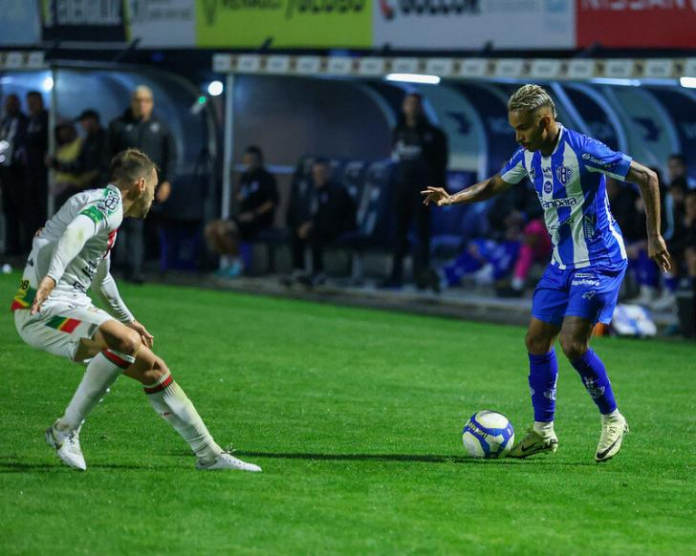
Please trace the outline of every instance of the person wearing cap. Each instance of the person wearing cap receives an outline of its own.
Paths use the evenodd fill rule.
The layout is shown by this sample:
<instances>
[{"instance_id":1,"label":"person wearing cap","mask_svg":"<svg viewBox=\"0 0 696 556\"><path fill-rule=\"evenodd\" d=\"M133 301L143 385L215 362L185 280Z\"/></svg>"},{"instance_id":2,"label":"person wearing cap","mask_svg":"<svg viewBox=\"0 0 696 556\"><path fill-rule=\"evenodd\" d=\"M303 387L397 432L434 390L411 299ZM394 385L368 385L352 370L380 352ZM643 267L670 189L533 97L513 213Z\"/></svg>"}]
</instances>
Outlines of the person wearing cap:
<instances>
[{"instance_id":1,"label":"person wearing cap","mask_svg":"<svg viewBox=\"0 0 696 556\"><path fill-rule=\"evenodd\" d=\"M107 133L101 125L99 113L92 109L86 109L76 119L84 133L84 138L81 143L79 153L75 159L62 161L55 157L49 159L49 163L52 169L60 173L70 175L78 178L75 187L67 191L68 195L62 195L60 204L56 208L63 204L70 196L80 190L96 188L107 179L106 175L108 166L107 151Z\"/></svg>"}]
</instances>

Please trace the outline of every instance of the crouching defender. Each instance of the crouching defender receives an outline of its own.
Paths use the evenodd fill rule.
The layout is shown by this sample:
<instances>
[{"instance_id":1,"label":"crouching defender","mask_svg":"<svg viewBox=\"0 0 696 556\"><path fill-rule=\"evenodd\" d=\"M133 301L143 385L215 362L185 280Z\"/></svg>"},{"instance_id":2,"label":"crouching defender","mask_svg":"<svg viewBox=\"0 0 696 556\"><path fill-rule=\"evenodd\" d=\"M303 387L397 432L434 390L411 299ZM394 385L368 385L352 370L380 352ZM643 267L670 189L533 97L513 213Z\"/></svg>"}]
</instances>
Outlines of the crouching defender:
<instances>
[{"instance_id":1,"label":"crouching defender","mask_svg":"<svg viewBox=\"0 0 696 556\"><path fill-rule=\"evenodd\" d=\"M116 284L110 273L110 251L124 217L145 218L152 204L158 179L156 165L143 153L132 148L116 155L111 163L111 182L106 188L82 192L73 196L35 237L19 290L12 304L17 329L22 339L31 346L87 365L84 376L65 412L46 432L46 439L63 462L76 469L85 470L86 466L79 440L79 433L83 422L121 373L141 382L150 404L184 439L198 458L196 467L201 470L232 469L248 471L262 471L258 466L244 462L223 451L213 439L192 403L174 380L164 361L152 352L153 336L132 315L120 297ZM87 294L90 287L103 299L114 316L94 306Z\"/></svg>"},{"instance_id":2,"label":"crouching defender","mask_svg":"<svg viewBox=\"0 0 696 556\"><path fill-rule=\"evenodd\" d=\"M613 151L598 141L564 127L556 121L555 105L544 89L535 85L525 85L512 95L508 104L508 118L520 147L500 174L452 195L440 188L430 187L423 192L425 205L433 202L439 206L482 201L503 192L527 177L531 180L545 213L545 221L554 247L552 260L534 292L531 320L526 339L530 368L529 378L535 422L528 435L512 449L509 456L523 458L542 452L556 452L559 442L554 431L554 419L558 368L554 345L558 336L564 353L578 373L600 412L602 428L595 456L597 462L607 461L618 453L629 425L618 409L604 363L589 346L594 325L599 322L608 324L611 320L627 264L627 258L621 233L610 211L605 184L605 176L638 184L646 207L649 256L664 270L670 269L669 255L660 232L660 210L658 184L655 173L622 153Z\"/></svg>"}]
</instances>

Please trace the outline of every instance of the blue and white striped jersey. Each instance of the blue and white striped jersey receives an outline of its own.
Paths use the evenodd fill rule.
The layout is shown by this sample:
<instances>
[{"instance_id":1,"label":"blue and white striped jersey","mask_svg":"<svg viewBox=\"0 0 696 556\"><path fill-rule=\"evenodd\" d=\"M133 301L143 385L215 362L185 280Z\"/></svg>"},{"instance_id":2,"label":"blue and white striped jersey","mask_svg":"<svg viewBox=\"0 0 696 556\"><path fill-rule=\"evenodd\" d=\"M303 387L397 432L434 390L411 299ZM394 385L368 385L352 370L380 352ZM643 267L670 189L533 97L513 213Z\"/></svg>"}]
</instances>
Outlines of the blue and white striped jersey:
<instances>
[{"instance_id":1,"label":"blue and white striped jersey","mask_svg":"<svg viewBox=\"0 0 696 556\"><path fill-rule=\"evenodd\" d=\"M505 182L515 184L528 176L533 184L544 211L546 225L553 242L552 264L561 269L578 269L595 265L616 266L626 259L626 253L620 229L611 213L605 185L605 175L621 180L626 179L632 159L623 153L613 151L601 142L560 126L561 132L556 148L550 156L542 156L541 152L530 152L521 147L507 163L500 175Z\"/></svg>"}]
</instances>

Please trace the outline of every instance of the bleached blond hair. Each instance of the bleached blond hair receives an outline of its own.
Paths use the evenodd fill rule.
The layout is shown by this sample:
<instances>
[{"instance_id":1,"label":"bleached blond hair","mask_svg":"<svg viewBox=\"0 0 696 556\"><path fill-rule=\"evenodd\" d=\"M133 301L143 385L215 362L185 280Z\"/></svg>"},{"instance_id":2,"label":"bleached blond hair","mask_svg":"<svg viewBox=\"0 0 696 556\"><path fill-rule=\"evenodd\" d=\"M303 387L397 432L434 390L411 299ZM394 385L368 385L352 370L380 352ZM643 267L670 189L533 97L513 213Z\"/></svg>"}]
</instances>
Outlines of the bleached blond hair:
<instances>
[{"instance_id":1,"label":"bleached blond hair","mask_svg":"<svg viewBox=\"0 0 696 556\"><path fill-rule=\"evenodd\" d=\"M554 118L557 117L556 107L553 101L547 92L540 86L533 84L526 84L518 89L510 98L508 102L508 111L517 111L532 112L543 107L550 107Z\"/></svg>"}]
</instances>

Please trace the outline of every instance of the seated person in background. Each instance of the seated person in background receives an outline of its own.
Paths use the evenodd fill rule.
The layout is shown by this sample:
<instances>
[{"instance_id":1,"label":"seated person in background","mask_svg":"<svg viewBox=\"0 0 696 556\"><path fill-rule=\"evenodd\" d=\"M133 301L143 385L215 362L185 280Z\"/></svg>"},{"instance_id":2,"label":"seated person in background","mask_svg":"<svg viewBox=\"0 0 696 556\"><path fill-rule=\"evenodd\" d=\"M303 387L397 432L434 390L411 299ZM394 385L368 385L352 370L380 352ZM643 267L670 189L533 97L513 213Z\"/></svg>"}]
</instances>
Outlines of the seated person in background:
<instances>
[{"instance_id":1,"label":"seated person in background","mask_svg":"<svg viewBox=\"0 0 696 556\"><path fill-rule=\"evenodd\" d=\"M488 210L489 236L471 241L460 256L443 267L440 272L443 286L457 286L464 277L470 277L480 285L490 284L506 278L513 272L511 287L499 289L499 294L507 296L522 296L524 284L534 262L547 262L551 253L550 238L541 219L540 207L535 194L529 186L520 185L507 196L496 198Z\"/></svg>"},{"instance_id":2,"label":"seated person in background","mask_svg":"<svg viewBox=\"0 0 696 556\"><path fill-rule=\"evenodd\" d=\"M107 148L107 139L106 132L100 123L99 113L92 109L87 109L77 118L85 134L85 138L81 141L79 153L76 158L72 160L61 159L47 155L47 164L62 175L70 175L77 179L85 189L97 188L107 180L109 162ZM66 193L75 194L77 190L70 188ZM56 209L64 203L58 201Z\"/></svg>"},{"instance_id":3,"label":"seated person in background","mask_svg":"<svg viewBox=\"0 0 696 556\"><path fill-rule=\"evenodd\" d=\"M272 227L278 202L278 192L275 178L264 168L263 153L258 146L249 146L244 151L243 164L247 167L240 179L234 198L238 208L237 215L229 220L217 220L207 225L205 233L209 245L220 256L221 267L216 274L232 278L240 275L244 269L240 256L239 242L252 242L261 231Z\"/></svg>"},{"instance_id":4,"label":"seated person in background","mask_svg":"<svg viewBox=\"0 0 696 556\"><path fill-rule=\"evenodd\" d=\"M291 229L291 237L293 260L293 273L282 281L286 285L291 285L298 280L310 287L323 284L325 280L323 253L325 246L336 240L340 235L356 228L356 210L353 200L344 187L331 181L331 172L328 162L323 159L317 159L312 166L312 177L315 189L313 196L311 215L308 220ZM312 269L310 275L305 272L305 248L310 246L312 253Z\"/></svg>"}]
</instances>

